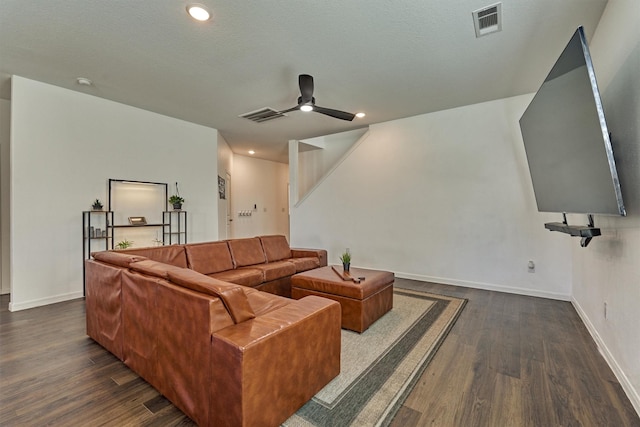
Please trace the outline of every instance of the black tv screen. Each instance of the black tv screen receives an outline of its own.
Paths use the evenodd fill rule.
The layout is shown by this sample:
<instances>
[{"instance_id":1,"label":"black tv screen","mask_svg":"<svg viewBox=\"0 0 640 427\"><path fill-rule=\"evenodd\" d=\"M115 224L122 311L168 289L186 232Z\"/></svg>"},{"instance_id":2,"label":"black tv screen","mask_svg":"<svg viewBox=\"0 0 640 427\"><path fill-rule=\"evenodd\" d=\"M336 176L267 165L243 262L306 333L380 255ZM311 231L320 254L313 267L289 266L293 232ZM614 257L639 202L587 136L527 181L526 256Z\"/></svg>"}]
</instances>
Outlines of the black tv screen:
<instances>
[{"instance_id":1,"label":"black tv screen","mask_svg":"<svg viewBox=\"0 0 640 427\"><path fill-rule=\"evenodd\" d=\"M538 209L543 212L626 215L608 129L590 55L583 28L579 26L521 118L520 125Z\"/></svg>"}]
</instances>

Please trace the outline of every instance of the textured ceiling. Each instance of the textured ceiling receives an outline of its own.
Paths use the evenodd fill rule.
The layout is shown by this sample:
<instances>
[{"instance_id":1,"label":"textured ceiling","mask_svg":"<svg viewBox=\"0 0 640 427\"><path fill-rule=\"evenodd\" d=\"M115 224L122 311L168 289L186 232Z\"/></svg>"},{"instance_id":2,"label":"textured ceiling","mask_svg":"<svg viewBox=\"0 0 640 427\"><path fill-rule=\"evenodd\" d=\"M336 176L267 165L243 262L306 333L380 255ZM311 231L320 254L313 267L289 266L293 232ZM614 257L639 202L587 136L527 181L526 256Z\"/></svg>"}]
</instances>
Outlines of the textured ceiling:
<instances>
[{"instance_id":1,"label":"textured ceiling","mask_svg":"<svg viewBox=\"0 0 640 427\"><path fill-rule=\"evenodd\" d=\"M244 154L252 148L259 157L287 163L287 141L324 135L409 116L536 91L576 28L583 24L589 40L604 9L606 0L506 0L502 6L502 31L476 39L471 12L496 2L492 1L380 0L315 1L309 0L230 1L198 0L213 12L213 19L203 24L192 21L185 12L187 2L179 0L0 0L0 97L10 99L9 76L14 74L119 102L218 129L236 153ZM237 117L241 114L265 107L282 110L295 105L298 96L297 75L304 73L314 75L316 103L321 106L353 112L366 111L366 118L347 122L314 113L291 112L287 117L259 124ZM78 86L74 79L81 76L93 80L93 87Z\"/></svg>"}]
</instances>

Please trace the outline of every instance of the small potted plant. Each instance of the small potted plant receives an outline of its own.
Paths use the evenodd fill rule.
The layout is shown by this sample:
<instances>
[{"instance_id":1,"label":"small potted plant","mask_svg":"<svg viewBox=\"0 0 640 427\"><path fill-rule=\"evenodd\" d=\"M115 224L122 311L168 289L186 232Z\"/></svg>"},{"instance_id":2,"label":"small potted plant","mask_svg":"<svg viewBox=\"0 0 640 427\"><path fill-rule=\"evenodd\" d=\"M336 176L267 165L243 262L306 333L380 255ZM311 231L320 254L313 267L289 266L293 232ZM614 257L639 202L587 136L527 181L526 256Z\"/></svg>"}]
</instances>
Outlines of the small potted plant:
<instances>
[{"instance_id":1,"label":"small potted plant","mask_svg":"<svg viewBox=\"0 0 640 427\"><path fill-rule=\"evenodd\" d=\"M97 199L93 202L92 206L92 210L97 211L102 211L103 207L103 204L99 201L101 200Z\"/></svg>"},{"instance_id":2,"label":"small potted plant","mask_svg":"<svg viewBox=\"0 0 640 427\"><path fill-rule=\"evenodd\" d=\"M351 255L349 251L345 251L340 258L343 264L343 270L347 272L350 270Z\"/></svg>"},{"instance_id":3,"label":"small potted plant","mask_svg":"<svg viewBox=\"0 0 640 427\"><path fill-rule=\"evenodd\" d=\"M132 246L133 245L133 241L130 241L126 239L125 240L118 242L115 246L115 248L119 250L126 249Z\"/></svg>"},{"instance_id":4,"label":"small potted plant","mask_svg":"<svg viewBox=\"0 0 640 427\"><path fill-rule=\"evenodd\" d=\"M180 210L182 209L182 205L184 202L184 198L178 195L172 195L169 199L169 203L171 203L173 207L174 210Z\"/></svg>"}]
</instances>

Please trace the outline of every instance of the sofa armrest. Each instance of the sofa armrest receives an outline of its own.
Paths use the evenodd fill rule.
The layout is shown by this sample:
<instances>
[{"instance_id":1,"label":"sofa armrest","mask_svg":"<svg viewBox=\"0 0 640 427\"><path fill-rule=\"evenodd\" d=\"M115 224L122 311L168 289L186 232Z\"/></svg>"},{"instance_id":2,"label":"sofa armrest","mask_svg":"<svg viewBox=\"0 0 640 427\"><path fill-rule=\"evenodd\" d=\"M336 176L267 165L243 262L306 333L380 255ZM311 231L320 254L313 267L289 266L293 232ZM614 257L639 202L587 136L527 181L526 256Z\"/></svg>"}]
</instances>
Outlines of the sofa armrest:
<instances>
[{"instance_id":1,"label":"sofa armrest","mask_svg":"<svg viewBox=\"0 0 640 427\"><path fill-rule=\"evenodd\" d=\"M318 257L320 263L320 267L327 266L328 263L327 258L327 251L322 249L313 249L291 248L292 258L314 257Z\"/></svg>"},{"instance_id":2,"label":"sofa armrest","mask_svg":"<svg viewBox=\"0 0 640 427\"><path fill-rule=\"evenodd\" d=\"M124 269L116 266L93 260L85 260L86 282L85 298L86 304L86 331L89 336L121 360L123 360L123 340L121 299L122 291L122 276Z\"/></svg>"},{"instance_id":3,"label":"sofa armrest","mask_svg":"<svg viewBox=\"0 0 640 427\"><path fill-rule=\"evenodd\" d=\"M211 365L215 371L212 387L209 418L211 425L235 425L242 426L265 425L279 425L296 411L340 372L341 320L340 305L327 299L311 296L291 303L257 318L216 331L212 336L212 358Z\"/></svg>"}]
</instances>

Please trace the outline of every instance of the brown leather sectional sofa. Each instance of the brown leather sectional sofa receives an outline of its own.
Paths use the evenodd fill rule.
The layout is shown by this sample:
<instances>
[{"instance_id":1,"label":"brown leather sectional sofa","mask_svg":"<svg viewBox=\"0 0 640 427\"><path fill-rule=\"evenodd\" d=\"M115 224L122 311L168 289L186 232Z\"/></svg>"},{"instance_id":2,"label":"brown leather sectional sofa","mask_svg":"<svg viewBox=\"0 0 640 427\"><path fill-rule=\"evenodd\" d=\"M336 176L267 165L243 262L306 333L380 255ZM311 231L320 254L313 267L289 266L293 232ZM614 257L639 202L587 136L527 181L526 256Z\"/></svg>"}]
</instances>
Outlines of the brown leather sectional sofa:
<instances>
[{"instance_id":1,"label":"brown leather sectional sofa","mask_svg":"<svg viewBox=\"0 0 640 427\"><path fill-rule=\"evenodd\" d=\"M294 300L284 297L290 295L290 278L292 274L326 264L326 250L291 250L284 236L262 236L257 238L93 253L94 259L86 261L86 308L87 334L120 359L201 426L278 426L340 372L340 307L338 303L315 296Z\"/></svg>"}]
</instances>

